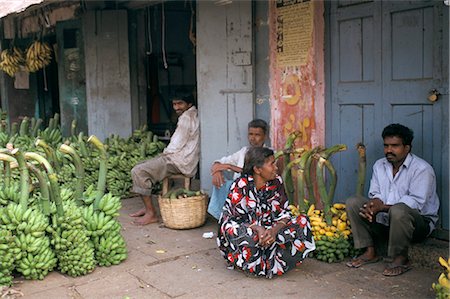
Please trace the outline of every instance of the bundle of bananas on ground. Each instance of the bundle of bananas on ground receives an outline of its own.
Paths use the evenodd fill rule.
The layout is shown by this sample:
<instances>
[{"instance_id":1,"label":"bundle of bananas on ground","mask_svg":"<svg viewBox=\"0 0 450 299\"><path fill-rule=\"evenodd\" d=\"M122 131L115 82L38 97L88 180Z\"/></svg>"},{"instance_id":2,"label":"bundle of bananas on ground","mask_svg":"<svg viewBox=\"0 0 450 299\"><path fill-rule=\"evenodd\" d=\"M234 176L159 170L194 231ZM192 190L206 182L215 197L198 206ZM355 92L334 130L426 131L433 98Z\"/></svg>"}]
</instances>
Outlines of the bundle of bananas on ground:
<instances>
[{"instance_id":1,"label":"bundle of bananas on ground","mask_svg":"<svg viewBox=\"0 0 450 299\"><path fill-rule=\"evenodd\" d=\"M325 220L323 211L315 209L315 205L313 203L309 208L307 212L312 228L313 235L315 239L317 247L314 253L317 258L330 263L340 261L353 253L353 246L351 236L350 224L345 211L345 204L337 203L330 208L332 215L332 222L330 226ZM300 212L296 206L290 205L291 212L297 216Z\"/></svg>"},{"instance_id":2,"label":"bundle of bananas on ground","mask_svg":"<svg viewBox=\"0 0 450 299\"><path fill-rule=\"evenodd\" d=\"M36 40L27 48L26 53L26 66L29 72L35 72L40 69L44 68L46 66L51 62L52 54L52 50L50 46L46 42L42 42L38 40Z\"/></svg>"},{"instance_id":3,"label":"bundle of bananas on ground","mask_svg":"<svg viewBox=\"0 0 450 299\"><path fill-rule=\"evenodd\" d=\"M5 228L15 235L15 245L20 251L15 255L15 269L22 274L27 279L42 279L56 266L56 258L50 246L50 241L48 237L45 233L48 226L48 219L43 215L41 211L29 207L25 209L21 204L11 203L6 207L0 210L0 226Z\"/></svg>"},{"instance_id":4,"label":"bundle of bananas on ground","mask_svg":"<svg viewBox=\"0 0 450 299\"><path fill-rule=\"evenodd\" d=\"M13 277L12 274L14 267L15 257L20 250L15 246L15 236L8 230L0 227L0 286L7 286L11 285Z\"/></svg>"},{"instance_id":5,"label":"bundle of bananas on ground","mask_svg":"<svg viewBox=\"0 0 450 299\"><path fill-rule=\"evenodd\" d=\"M64 213L62 217L55 212L52 216L52 223L47 230L52 234L52 238L51 242L55 249L58 260L58 267L60 271L74 277L87 274L94 270L96 263L94 256L94 250L92 242L89 239L85 221L82 215L81 208L72 200L62 202Z\"/></svg>"},{"instance_id":6,"label":"bundle of bananas on ground","mask_svg":"<svg viewBox=\"0 0 450 299\"><path fill-rule=\"evenodd\" d=\"M17 47L12 47L11 49L7 49L2 51L0 54L0 69L7 73L9 76L14 77L15 73L19 71L21 66L25 63L24 56L22 50Z\"/></svg>"},{"instance_id":7,"label":"bundle of bananas on ground","mask_svg":"<svg viewBox=\"0 0 450 299\"><path fill-rule=\"evenodd\" d=\"M450 298L450 258L447 260L441 257L439 257L439 261L440 265L444 268L444 272L440 274L439 278L438 279L438 283L434 283L433 282L432 287L435 292L437 298L439 299Z\"/></svg>"}]
</instances>

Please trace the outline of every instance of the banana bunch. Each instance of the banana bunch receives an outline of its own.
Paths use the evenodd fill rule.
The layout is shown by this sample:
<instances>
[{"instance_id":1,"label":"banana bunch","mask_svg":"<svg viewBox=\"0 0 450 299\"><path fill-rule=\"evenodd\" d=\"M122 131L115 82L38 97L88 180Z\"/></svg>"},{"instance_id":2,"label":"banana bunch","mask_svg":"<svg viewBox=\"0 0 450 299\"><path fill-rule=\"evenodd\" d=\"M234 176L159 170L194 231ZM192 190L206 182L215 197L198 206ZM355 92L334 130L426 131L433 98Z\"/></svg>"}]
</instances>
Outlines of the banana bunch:
<instances>
[{"instance_id":1,"label":"banana bunch","mask_svg":"<svg viewBox=\"0 0 450 299\"><path fill-rule=\"evenodd\" d=\"M354 251L351 236L350 224L345 211L345 204L335 203L330 209L332 216L332 222L330 226L325 220L324 211L315 209L314 203L310 206L307 212L312 228L313 235L315 239L317 248L316 247L315 255L317 259L331 263L343 260L347 256L351 255ZM300 215L299 207L290 204L289 208L294 215Z\"/></svg>"},{"instance_id":2,"label":"banana bunch","mask_svg":"<svg viewBox=\"0 0 450 299\"><path fill-rule=\"evenodd\" d=\"M434 283L433 282L432 287L435 292L437 298L439 299L450 298L450 265L449 267L450 262L450 258L447 260L441 257L439 257L439 261L440 265L444 268L444 272L440 274L440 275L438 279L438 283Z\"/></svg>"},{"instance_id":3,"label":"banana bunch","mask_svg":"<svg viewBox=\"0 0 450 299\"><path fill-rule=\"evenodd\" d=\"M54 147L55 147L61 143L63 139L61 130L59 128L55 128L53 129L49 127L48 127L38 133L38 137L42 139L48 144Z\"/></svg>"},{"instance_id":4,"label":"banana bunch","mask_svg":"<svg viewBox=\"0 0 450 299\"><path fill-rule=\"evenodd\" d=\"M21 66L25 63L23 51L17 47L12 47L12 49L8 49L4 50L0 53L0 69L7 73L10 77L14 77L15 73L19 71Z\"/></svg>"},{"instance_id":5,"label":"banana bunch","mask_svg":"<svg viewBox=\"0 0 450 299\"><path fill-rule=\"evenodd\" d=\"M22 273L26 279L43 279L55 267L56 263L55 255L50 246L50 242L49 238L45 233L48 226L48 219L39 210L31 208L24 210L22 206L15 203L10 203L0 214L0 223L15 235L15 241L16 247L21 251L16 255L15 268L18 272Z\"/></svg>"},{"instance_id":6,"label":"banana bunch","mask_svg":"<svg viewBox=\"0 0 450 299\"><path fill-rule=\"evenodd\" d=\"M6 206L11 202L13 202L18 203L20 198L19 185L14 180L13 182L11 182L10 186L7 186L3 185L0 189L0 206Z\"/></svg>"},{"instance_id":7,"label":"banana bunch","mask_svg":"<svg viewBox=\"0 0 450 299\"><path fill-rule=\"evenodd\" d=\"M102 211L95 211L92 205L83 208L83 219L87 222L86 225L90 235L94 237L97 236L101 236L105 234L105 232L114 230L115 231L120 231L121 227L120 223L111 215L107 215Z\"/></svg>"},{"instance_id":8,"label":"banana bunch","mask_svg":"<svg viewBox=\"0 0 450 299\"><path fill-rule=\"evenodd\" d=\"M7 286L11 285L12 281L12 272L14 268L15 257L20 250L15 246L15 236L8 230L0 228L0 286Z\"/></svg>"},{"instance_id":9,"label":"banana bunch","mask_svg":"<svg viewBox=\"0 0 450 299\"><path fill-rule=\"evenodd\" d=\"M48 65L51 61L52 55L52 50L48 43L36 40L27 48L26 53L26 66L29 72L35 72L43 68Z\"/></svg>"},{"instance_id":10,"label":"banana bunch","mask_svg":"<svg viewBox=\"0 0 450 299\"><path fill-rule=\"evenodd\" d=\"M107 232L101 236L94 237L95 255L99 265L102 266L107 266L116 265L120 263L127 258L127 250L126 243L123 237L120 233L120 230L112 230Z\"/></svg>"},{"instance_id":11,"label":"banana bunch","mask_svg":"<svg viewBox=\"0 0 450 299\"><path fill-rule=\"evenodd\" d=\"M89 238L86 228L86 224L82 214L81 210L73 200L67 200L62 202L64 211L64 216L59 217L55 214L52 215L52 223L47 230L52 236L51 244L54 246L56 255L58 259L58 267L60 271L74 277L86 274L94 270L96 263L94 256L94 250L93 245Z\"/></svg>"}]
</instances>

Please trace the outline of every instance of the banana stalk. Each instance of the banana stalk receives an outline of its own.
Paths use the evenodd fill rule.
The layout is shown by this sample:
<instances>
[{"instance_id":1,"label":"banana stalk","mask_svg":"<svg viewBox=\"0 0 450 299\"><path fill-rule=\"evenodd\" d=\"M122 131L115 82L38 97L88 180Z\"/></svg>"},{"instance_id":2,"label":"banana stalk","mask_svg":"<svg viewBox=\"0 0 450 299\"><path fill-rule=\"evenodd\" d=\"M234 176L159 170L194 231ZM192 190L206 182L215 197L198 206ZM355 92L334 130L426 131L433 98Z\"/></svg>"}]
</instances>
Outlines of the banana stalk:
<instances>
[{"instance_id":1,"label":"banana stalk","mask_svg":"<svg viewBox=\"0 0 450 299\"><path fill-rule=\"evenodd\" d=\"M47 184L47 180L44 175L42 171L41 171L31 163L27 163L27 166L30 171L35 175L38 180L40 188L41 193L40 200L41 209L44 215L49 216L50 214L50 205L49 198L50 200L49 188Z\"/></svg>"},{"instance_id":2,"label":"banana stalk","mask_svg":"<svg viewBox=\"0 0 450 299\"><path fill-rule=\"evenodd\" d=\"M286 141L284 151L284 166L283 179L287 196L290 203L291 201L291 204L294 200L294 195L295 189L293 183L292 172L290 168L288 166L290 162L291 152L295 141L301 134L302 133L298 131L294 131L289 134Z\"/></svg>"},{"instance_id":3,"label":"banana stalk","mask_svg":"<svg viewBox=\"0 0 450 299\"><path fill-rule=\"evenodd\" d=\"M305 182L307 186L308 190L308 194L309 200L312 203L317 204L317 200L316 200L314 188L315 184L314 184L312 179L311 178L311 170L315 168L311 167L315 154L323 149L319 146L314 148L311 151L311 155L306 159L304 167L305 173Z\"/></svg>"},{"instance_id":4,"label":"banana stalk","mask_svg":"<svg viewBox=\"0 0 450 299\"><path fill-rule=\"evenodd\" d=\"M19 166L20 176L20 200L19 202L22 207L24 211L28 208L29 190L29 174L27 166L24 155L19 149L14 149L10 152L16 159Z\"/></svg>"},{"instance_id":5,"label":"banana stalk","mask_svg":"<svg viewBox=\"0 0 450 299\"><path fill-rule=\"evenodd\" d=\"M31 135L32 137L36 137L41 126L43 122L44 121L40 118L39 117L36 121L36 123L32 127L32 131Z\"/></svg>"},{"instance_id":6,"label":"banana stalk","mask_svg":"<svg viewBox=\"0 0 450 299\"><path fill-rule=\"evenodd\" d=\"M316 175L318 186L320 196L323 204L325 217L327 224L330 225L332 221L332 215L330 211L335 190L337 181L336 171L328 159L334 153L345 150L347 149L346 145L341 144L337 144L320 152L315 155L318 160L316 168ZM327 193L326 186L324 176L324 165L330 173L330 187Z\"/></svg>"},{"instance_id":7,"label":"banana stalk","mask_svg":"<svg viewBox=\"0 0 450 299\"><path fill-rule=\"evenodd\" d=\"M104 196L106 187L107 165L107 155L105 147L95 135L91 135L88 139L88 141L92 144L98 149L100 153L99 170L99 174L97 187L97 191L96 198L94 202L94 209L98 211L98 206L101 199Z\"/></svg>"},{"instance_id":8,"label":"banana stalk","mask_svg":"<svg viewBox=\"0 0 450 299\"><path fill-rule=\"evenodd\" d=\"M48 160L51 164L53 168L57 171L61 170L60 169L60 167L59 162L54 150L42 139L38 138L35 142L35 146L40 147L43 149Z\"/></svg>"},{"instance_id":9,"label":"banana stalk","mask_svg":"<svg viewBox=\"0 0 450 299\"><path fill-rule=\"evenodd\" d=\"M75 200L76 200L81 204L84 188L84 181L85 173L83 165L80 157L73 148L67 145L63 144L62 144L59 149L62 153L66 154L72 157L73 162L75 166L75 175L77 180L76 185L74 196Z\"/></svg>"},{"instance_id":10,"label":"banana stalk","mask_svg":"<svg viewBox=\"0 0 450 299\"><path fill-rule=\"evenodd\" d=\"M364 144L362 143L358 143L357 145L357 149L359 157L359 161L358 166L359 164L358 171L358 176L356 190L356 195L362 196L364 191L365 180L366 174L366 149Z\"/></svg>"}]
</instances>

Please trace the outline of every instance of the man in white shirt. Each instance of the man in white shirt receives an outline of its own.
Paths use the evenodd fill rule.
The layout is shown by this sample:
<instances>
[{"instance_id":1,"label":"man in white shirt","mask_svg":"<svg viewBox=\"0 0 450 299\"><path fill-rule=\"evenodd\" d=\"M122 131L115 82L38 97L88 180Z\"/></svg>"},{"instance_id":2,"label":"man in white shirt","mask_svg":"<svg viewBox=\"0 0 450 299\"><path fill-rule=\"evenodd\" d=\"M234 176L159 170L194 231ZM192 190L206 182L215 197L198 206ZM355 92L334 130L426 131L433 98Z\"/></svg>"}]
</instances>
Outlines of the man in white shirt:
<instances>
[{"instance_id":1,"label":"man in white shirt","mask_svg":"<svg viewBox=\"0 0 450 299\"><path fill-rule=\"evenodd\" d=\"M249 147L249 146L245 146L238 151L230 156L226 156L214 162L211 169L213 188L208 207L208 213L217 219L219 219L224 204L228 194L228 192L232 182L240 176L244 162L245 155ZM260 147L262 147L266 139L268 127L267 123L263 120L259 119L254 119L248 123L248 141L250 146ZM230 174L233 174L232 178Z\"/></svg>"},{"instance_id":2,"label":"man in white shirt","mask_svg":"<svg viewBox=\"0 0 450 299\"><path fill-rule=\"evenodd\" d=\"M436 180L434 170L426 161L411 153L413 134L412 130L400 124L391 124L384 128L382 135L384 146L385 157L375 162L369 190L369 198L354 197L347 200L346 208L352 228L355 248L366 248L365 252L360 256L350 261L347 266L357 268L364 264L376 262L380 260L375 251L374 239L378 237L388 241L388 256L392 258L392 262L387 265L383 272L384 276L397 276L411 269L410 261L408 259L408 250L411 243L423 241L433 230L438 219L439 199L436 193Z\"/></svg>"},{"instance_id":3,"label":"man in white shirt","mask_svg":"<svg viewBox=\"0 0 450 299\"><path fill-rule=\"evenodd\" d=\"M145 225L159 221L158 220L152 201L151 195L154 184L161 181L167 176L175 174L182 174L189 177L193 177L196 173L199 160L200 145L199 122L197 114L197 110L194 105L194 98L191 94L178 95L172 99L172 105L178 117L177 127L168 145L160 155L140 163L133 168L131 172L133 183L131 191L141 195L145 207L129 216L134 217L139 217L134 223L140 225Z\"/></svg>"}]
</instances>

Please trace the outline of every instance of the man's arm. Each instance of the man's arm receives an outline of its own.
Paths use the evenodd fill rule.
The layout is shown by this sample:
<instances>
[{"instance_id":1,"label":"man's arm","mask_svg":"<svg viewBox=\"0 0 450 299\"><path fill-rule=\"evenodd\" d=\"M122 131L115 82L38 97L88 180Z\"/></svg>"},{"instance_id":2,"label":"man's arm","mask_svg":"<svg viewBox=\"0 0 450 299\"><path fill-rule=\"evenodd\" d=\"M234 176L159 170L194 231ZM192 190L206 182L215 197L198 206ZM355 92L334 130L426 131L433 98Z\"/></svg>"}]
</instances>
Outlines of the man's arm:
<instances>
[{"instance_id":1,"label":"man's arm","mask_svg":"<svg viewBox=\"0 0 450 299\"><path fill-rule=\"evenodd\" d=\"M180 117L175 131L170 140L170 142L166 148L164 149L164 153L174 153L178 152L185 146L188 141L190 137L190 130L191 124L190 126L191 119L186 115L186 111Z\"/></svg>"},{"instance_id":2,"label":"man's arm","mask_svg":"<svg viewBox=\"0 0 450 299\"><path fill-rule=\"evenodd\" d=\"M244 147L242 149L229 156L224 157L214 162L211 168L212 181L213 185L220 189L224 182L223 171L231 171L239 173L242 171L242 157L245 156L246 149L248 148Z\"/></svg>"}]
</instances>

